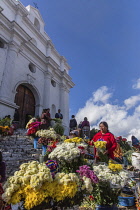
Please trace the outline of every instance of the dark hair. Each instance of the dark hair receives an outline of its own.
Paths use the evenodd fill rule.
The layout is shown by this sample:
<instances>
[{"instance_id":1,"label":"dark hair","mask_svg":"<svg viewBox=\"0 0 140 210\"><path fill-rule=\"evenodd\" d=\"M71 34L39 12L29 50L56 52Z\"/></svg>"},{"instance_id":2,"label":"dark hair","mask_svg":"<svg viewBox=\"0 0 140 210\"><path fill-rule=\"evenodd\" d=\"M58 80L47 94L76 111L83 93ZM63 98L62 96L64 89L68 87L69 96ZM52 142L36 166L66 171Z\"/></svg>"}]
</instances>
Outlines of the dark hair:
<instances>
[{"instance_id":1,"label":"dark hair","mask_svg":"<svg viewBox=\"0 0 140 210\"><path fill-rule=\"evenodd\" d=\"M0 152L0 163L1 163L3 159L1 150Z\"/></svg>"},{"instance_id":2,"label":"dark hair","mask_svg":"<svg viewBox=\"0 0 140 210\"><path fill-rule=\"evenodd\" d=\"M102 124L107 128L107 131L110 131L108 130L108 126L107 122L103 121L99 123L99 127L101 123Z\"/></svg>"},{"instance_id":3,"label":"dark hair","mask_svg":"<svg viewBox=\"0 0 140 210\"><path fill-rule=\"evenodd\" d=\"M36 118L37 121L41 122L41 119L38 115Z\"/></svg>"},{"instance_id":4,"label":"dark hair","mask_svg":"<svg viewBox=\"0 0 140 210\"><path fill-rule=\"evenodd\" d=\"M135 139L137 137L133 136L132 135L131 139Z\"/></svg>"},{"instance_id":5,"label":"dark hair","mask_svg":"<svg viewBox=\"0 0 140 210\"><path fill-rule=\"evenodd\" d=\"M87 121L87 117L84 117L84 121Z\"/></svg>"},{"instance_id":6,"label":"dark hair","mask_svg":"<svg viewBox=\"0 0 140 210\"><path fill-rule=\"evenodd\" d=\"M73 118L76 116L74 115L70 116Z\"/></svg>"}]
</instances>

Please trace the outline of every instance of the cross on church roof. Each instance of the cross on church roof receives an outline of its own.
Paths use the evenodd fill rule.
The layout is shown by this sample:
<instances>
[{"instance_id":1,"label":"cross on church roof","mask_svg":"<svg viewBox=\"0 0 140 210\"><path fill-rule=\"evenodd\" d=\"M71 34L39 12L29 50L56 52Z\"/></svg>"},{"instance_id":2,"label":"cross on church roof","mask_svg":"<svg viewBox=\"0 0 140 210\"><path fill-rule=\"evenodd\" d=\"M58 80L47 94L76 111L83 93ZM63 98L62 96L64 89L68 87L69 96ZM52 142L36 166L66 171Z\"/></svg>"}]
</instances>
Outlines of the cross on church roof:
<instances>
[{"instance_id":1,"label":"cross on church roof","mask_svg":"<svg viewBox=\"0 0 140 210\"><path fill-rule=\"evenodd\" d=\"M33 3L36 9L37 8L38 10L38 6L37 3L33 2Z\"/></svg>"}]
</instances>

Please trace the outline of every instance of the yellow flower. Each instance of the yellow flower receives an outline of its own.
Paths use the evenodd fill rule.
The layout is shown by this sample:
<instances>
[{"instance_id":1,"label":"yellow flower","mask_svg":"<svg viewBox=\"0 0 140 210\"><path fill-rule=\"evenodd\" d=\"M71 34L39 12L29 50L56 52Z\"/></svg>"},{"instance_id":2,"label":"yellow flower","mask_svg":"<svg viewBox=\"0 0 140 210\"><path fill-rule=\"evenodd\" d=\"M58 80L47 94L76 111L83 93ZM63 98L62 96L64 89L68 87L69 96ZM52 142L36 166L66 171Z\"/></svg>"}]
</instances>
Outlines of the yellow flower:
<instances>
[{"instance_id":1,"label":"yellow flower","mask_svg":"<svg viewBox=\"0 0 140 210\"><path fill-rule=\"evenodd\" d=\"M83 139L78 137L74 137L74 138L64 140L65 143L80 143L85 141Z\"/></svg>"},{"instance_id":2,"label":"yellow flower","mask_svg":"<svg viewBox=\"0 0 140 210\"><path fill-rule=\"evenodd\" d=\"M123 168L124 167L120 164L117 164L109 162L109 165L108 166L110 170L118 172L122 170Z\"/></svg>"},{"instance_id":3,"label":"yellow flower","mask_svg":"<svg viewBox=\"0 0 140 210\"><path fill-rule=\"evenodd\" d=\"M21 198L21 193L20 195L21 191L18 191L14 193L11 198L9 202L7 203L11 204L9 203L15 204L20 202Z\"/></svg>"},{"instance_id":4,"label":"yellow flower","mask_svg":"<svg viewBox=\"0 0 140 210\"><path fill-rule=\"evenodd\" d=\"M105 149L106 147L107 142L105 141L96 141L95 143L94 141L94 146L97 148Z\"/></svg>"}]
</instances>

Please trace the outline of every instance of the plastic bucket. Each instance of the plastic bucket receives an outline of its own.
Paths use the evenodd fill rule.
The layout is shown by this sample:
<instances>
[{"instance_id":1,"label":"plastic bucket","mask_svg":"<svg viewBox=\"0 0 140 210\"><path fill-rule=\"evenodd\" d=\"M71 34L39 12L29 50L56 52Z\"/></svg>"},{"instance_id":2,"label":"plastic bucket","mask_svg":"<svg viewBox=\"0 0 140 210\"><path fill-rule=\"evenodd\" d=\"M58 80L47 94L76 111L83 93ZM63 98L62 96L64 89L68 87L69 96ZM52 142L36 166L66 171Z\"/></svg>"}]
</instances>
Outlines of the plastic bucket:
<instances>
[{"instance_id":1,"label":"plastic bucket","mask_svg":"<svg viewBox=\"0 0 140 210\"><path fill-rule=\"evenodd\" d=\"M111 206L103 205L97 205L96 208L96 210L118 210L118 209L115 205Z\"/></svg>"},{"instance_id":2,"label":"plastic bucket","mask_svg":"<svg viewBox=\"0 0 140 210\"><path fill-rule=\"evenodd\" d=\"M117 203L121 206L131 206L135 205L135 197L123 197L119 196L118 199L119 203Z\"/></svg>"}]
</instances>

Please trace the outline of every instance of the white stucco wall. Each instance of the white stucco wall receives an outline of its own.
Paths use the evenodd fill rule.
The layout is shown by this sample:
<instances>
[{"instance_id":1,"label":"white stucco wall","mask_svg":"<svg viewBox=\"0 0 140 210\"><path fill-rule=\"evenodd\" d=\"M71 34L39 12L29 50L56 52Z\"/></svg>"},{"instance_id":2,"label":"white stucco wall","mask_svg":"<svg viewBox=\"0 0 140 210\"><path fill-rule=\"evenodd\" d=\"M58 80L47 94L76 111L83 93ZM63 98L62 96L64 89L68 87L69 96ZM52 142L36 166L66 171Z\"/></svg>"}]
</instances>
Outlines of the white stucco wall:
<instances>
[{"instance_id":1,"label":"white stucco wall","mask_svg":"<svg viewBox=\"0 0 140 210\"><path fill-rule=\"evenodd\" d=\"M63 123L66 129L65 131L68 132L69 116L69 91L74 85L71 79L68 74L70 68L66 61L66 59L57 52L52 42L47 34L44 30L44 26L45 24L38 10L32 7L33 6L24 7L21 3L14 0L1 0L1 6L3 10L0 14L0 26L1 32L0 37L4 40L6 48L0 48L0 113L0 117L4 117L4 116L9 114L13 116L15 108L18 108L14 101L16 92L16 88L21 84L27 86L32 92L35 98L36 104L35 103L36 108L35 113L37 115L41 115L43 108L50 108L52 114L60 108L64 116ZM40 24L40 31L38 31L34 25L35 18L37 18ZM34 65L36 70L33 74L29 69L29 65L31 63ZM56 88L51 84L51 80L54 80L56 83Z\"/></svg>"}]
</instances>

